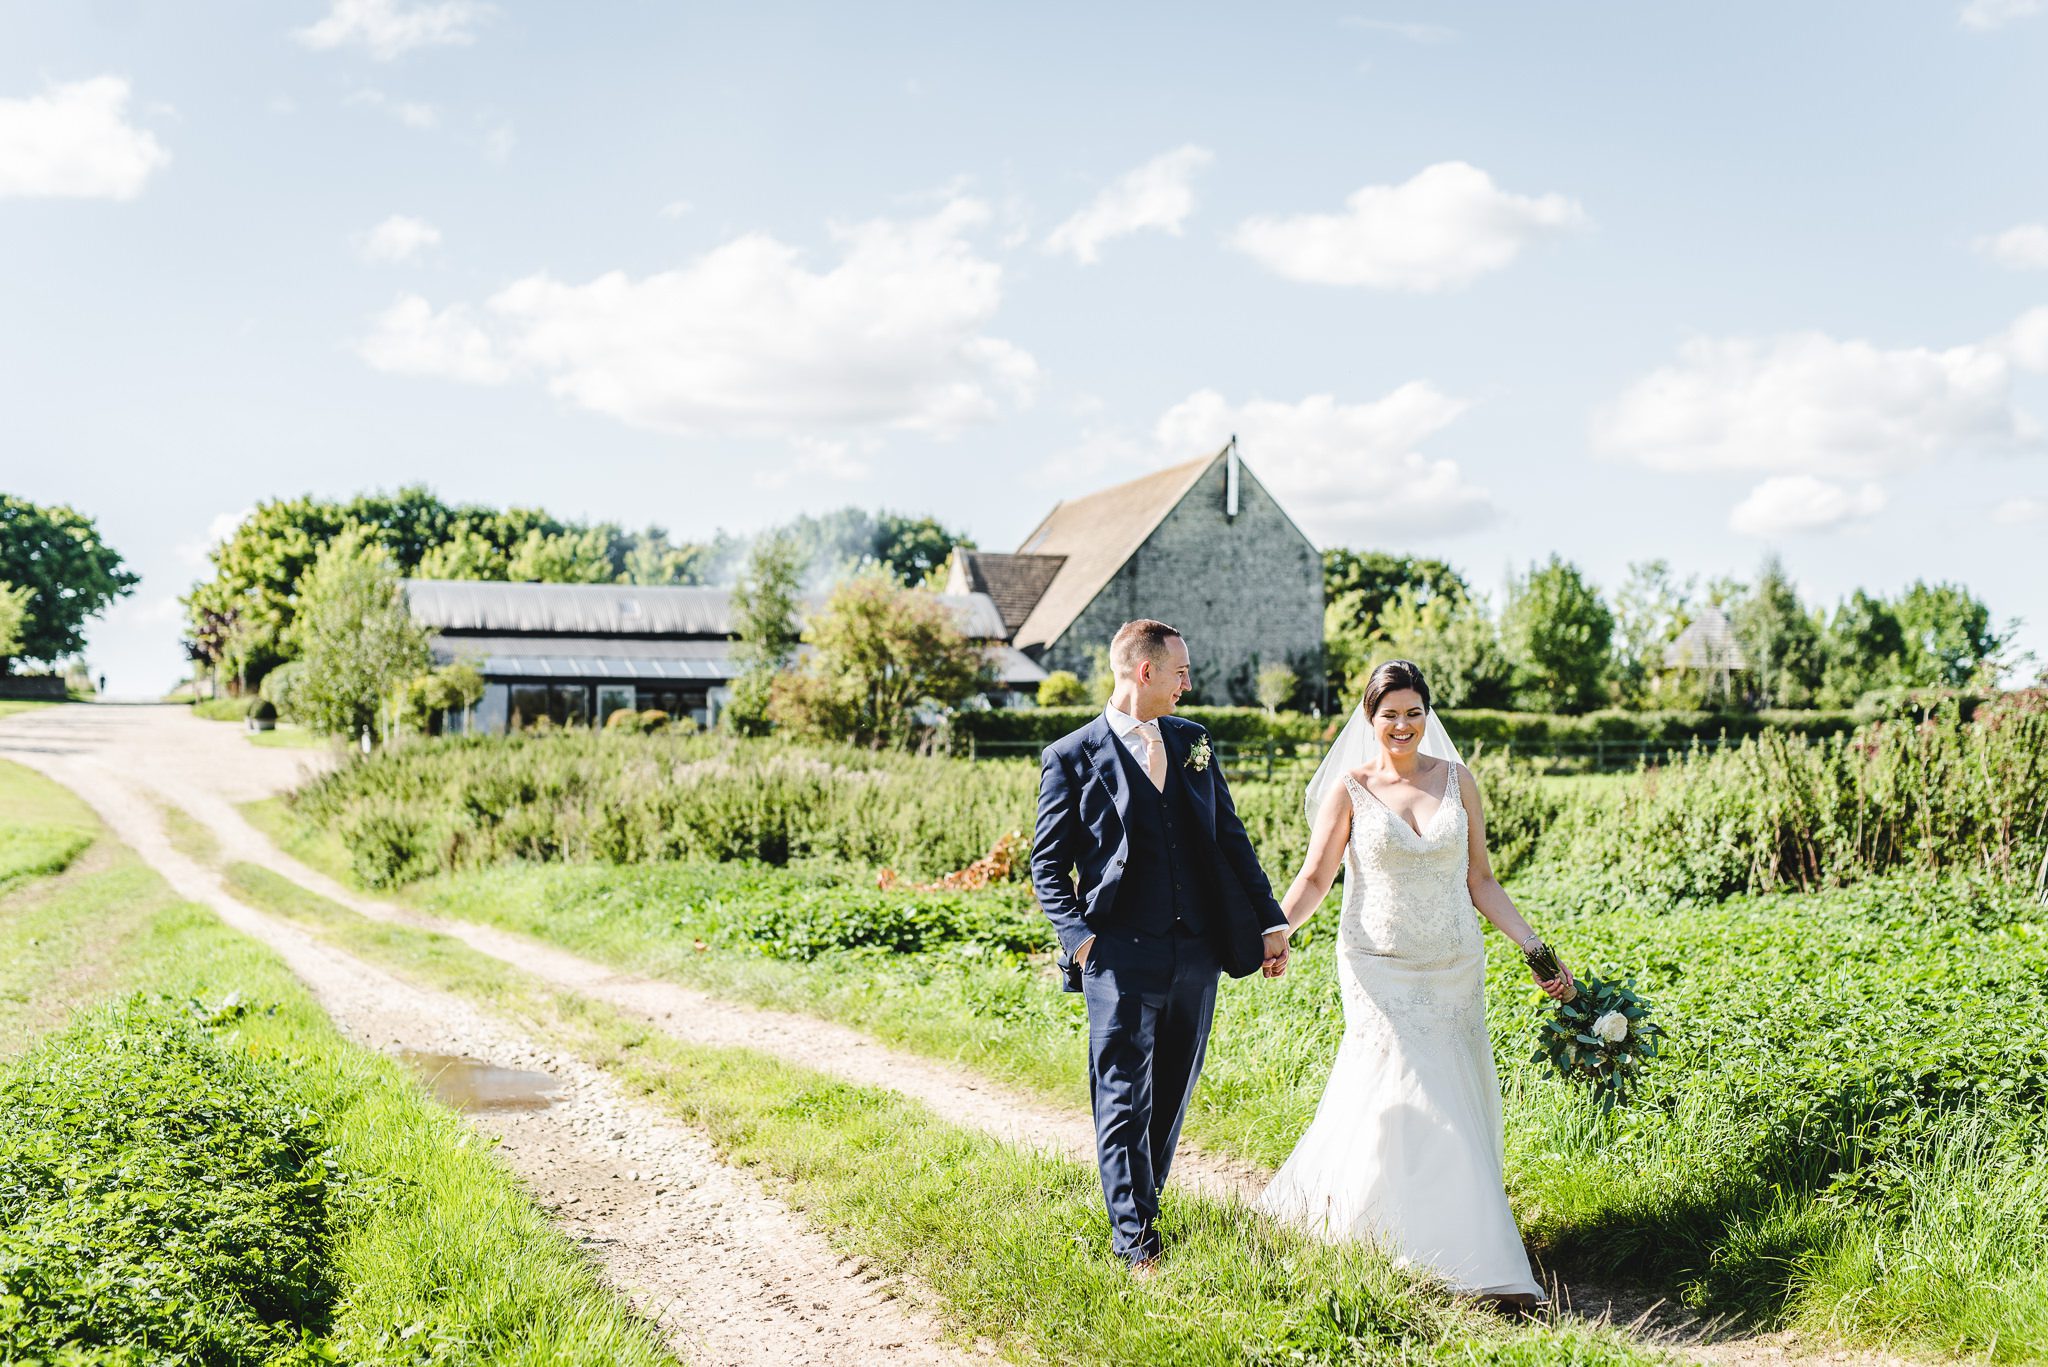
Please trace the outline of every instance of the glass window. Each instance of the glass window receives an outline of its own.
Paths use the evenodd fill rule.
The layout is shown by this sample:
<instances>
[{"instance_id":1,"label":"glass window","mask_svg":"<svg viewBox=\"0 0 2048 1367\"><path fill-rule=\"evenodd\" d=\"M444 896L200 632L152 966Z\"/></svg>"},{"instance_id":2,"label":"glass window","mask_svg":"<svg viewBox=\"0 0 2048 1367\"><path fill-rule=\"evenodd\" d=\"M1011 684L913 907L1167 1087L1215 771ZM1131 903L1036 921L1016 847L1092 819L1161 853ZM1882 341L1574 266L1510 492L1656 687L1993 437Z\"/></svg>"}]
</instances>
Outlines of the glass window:
<instances>
[{"instance_id":1,"label":"glass window","mask_svg":"<svg viewBox=\"0 0 2048 1367\"><path fill-rule=\"evenodd\" d=\"M518 730L530 727L549 714L549 689L544 685L522 685L510 686L510 708L507 722L509 730Z\"/></svg>"},{"instance_id":2,"label":"glass window","mask_svg":"<svg viewBox=\"0 0 2048 1367\"><path fill-rule=\"evenodd\" d=\"M597 690L596 725L602 727L615 712L635 710L636 691L632 685L600 685Z\"/></svg>"},{"instance_id":3,"label":"glass window","mask_svg":"<svg viewBox=\"0 0 2048 1367\"><path fill-rule=\"evenodd\" d=\"M562 725L587 726L590 722L590 686L580 684L552 685L549 715Z\"/></svg>"}]
</instances>

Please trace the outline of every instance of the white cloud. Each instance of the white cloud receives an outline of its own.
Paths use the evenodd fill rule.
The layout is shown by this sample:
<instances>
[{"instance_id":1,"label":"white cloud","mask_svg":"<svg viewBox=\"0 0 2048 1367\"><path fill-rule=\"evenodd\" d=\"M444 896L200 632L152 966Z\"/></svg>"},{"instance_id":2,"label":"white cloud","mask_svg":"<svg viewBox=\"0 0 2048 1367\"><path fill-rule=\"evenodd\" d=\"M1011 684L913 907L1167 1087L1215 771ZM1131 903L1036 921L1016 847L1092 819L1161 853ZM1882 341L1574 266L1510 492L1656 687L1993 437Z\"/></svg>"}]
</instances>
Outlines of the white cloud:
<instances>
[{"instance_id":1,"label":"white cloud","mask_svg":"<svg viewBox=\"0 0 2048 1367\"><path fill-rule=\"evenodd\" d=\"M170 155L152 133L129 124L125 117L130 88L125 78L110 75L50 86L43 94L17 99L0 99L0 197L131 199L138 197L152 173L169 163Z\"/></svg>"},{"instance_id":2,"label":"white cloud","mask_svg":"<svg viewBox=\"0 0 2048 1367\"><path fill-rule=\"evenodd\" d=\"M1805 475L1771 477L1761 482L1730 512L1729 528L1741 535L1769 538L1801 533L1829 531L1875 516L1887 504L1883 489L1874 483L1865 483L1854 489Z\"/></svg>"},{"instance_id":3,"label":"white cloud","mask_svg":"<svg viewBox=\"0 0 2048 1367\"><path fill-rule=\"evenodd\" d=\"M2000 525L2023 525L2039 522L2048 522L2048 498L2039 498L2028 496L2012 496L2001 501L1994 510L1993 520Z\"/></svg>"},{"instance_id":4,"label":"white cloud","mask_svg":"<svg viewBox=\"0 0 2048 1367\"><path fill-rule=\"evenodd\" d=\"M2023 318L2010 332L1986 342L1938 351L1926 348L1881 349L1861 340L1842 341L1814 331L1771 339L1695 339L1681 346L1678 361L1639 380L1592 416L1595 448L1663 470L1749 470L1830 478L1867 479L1912 468L1959 448L2008 448L2033 440L2037 429L2012 401L2012 370L2037 339ZM2041 349L2048 353L2048 311L2042 311Z\"/></svg>"},{"instance_id":5,"label":"white cloud","mask_svg":"<svg viewBox=\"0 0 2048 1367\"><path fill-rule=\"evenodd\" d=\"M207 565L209 553L216 547L226 542L255 510L252 506L216 514L211 520L201 538L181 543L175 547L175 553L181 561L195 568L203 568Z\"/></svg>"},{"instance_id":6,"label":"white cloud","mask_svg":"<svg viewBox=\"0 0 2048 1367\"><path fill-rule=\"evenodd\" d=\"M501 125L489 131L484 138L483 147L487 159L496 164L503 164L509 161L516 144L516 137L512 128L508 125Z\"/></svg>"},{"instance_id":7,"label":"white cloud","mask_svg":"<svg viewBox=\"0 0 2048 1367\"><path fill-rule=\"evenodd\" d=\"M689 201L678 199L663 205L659 211L659 216L665 219L679 219L686 216L692 212L694 207Z\"/></svg>"},{"instance_id":8,"label":"white cloud","mask_svg":"<svg viewBox=\"0 0 2048 1367\"><path fill-rule=\"evenodd\" d=\"M2022 315L1992 344L2019 369L2048 375L2048 306L2035 308Z\"/></svg>"},{"instance_id":9,"label":"white cloud","mask_svg":"<svg viewBox=\"0 0 2048 1367\"><path fill-rule=\"evenodd\" d=\"M402 264L412 262L424 250L439 245L443 236L436 227L420 219L394 214L378 224L359 240L359 253L365 261L382 264Z\"/></svg>"},{"instance_id":10,"label":"white cloud","mask_svg":"<svg viewBox=\"0 0 2048 1367\"><path fill-rule=\"evenodd\" d=\"M1346 27L1377 32L1386 32L1418 44L1433 45L1451 41L1458 37L1458 30L1439 24L1416 21L1396 21L1350 16L1343 21Z\"/></svg>"},{"instance_id":11,"label":"white cloud","mask_svg":"<svg viewBox=\"0 0 2048 1367\"><path fill-rule=\"evenodd\" d=\"M1426 458L1413 448L1455 420L1468 405L1421 381L1406 383L1373 403L1341 404L1331 395L1312 395L1295 404L1257 400L1234 406L1214 391L1198 391L1160 417L1155 433L1163 453L1176 461L1219 449L1235 433L1243 458L1318 544L1339 544L1368 536L1400 541L1477 529L1494 521L1499 513L1488 491L1469 483L1454 460Z\"/></svg>"},{"instance_id":12,"label":"white cloud","mask_svg":"<svg viewBox=\"0 0 2048 1367\"><path fill-rule=\"evenodd\" d=\"M408 127L423 130L431 130L439 125L439 113L431 104L394 97L377 88L365 88L351 92L346 98L345 103L378 109Z\"/></svg>"},{"instance_id":13,"label":"white cloud","mask_svg":"<svg viewBox=\"0 0 2048 1367\"><path fill-rule=\"evenodd\" d=\"M797 449L797 458L789 464L776 468L757 471L753 481L757 487L772 489L788 487L799 476L810 476L842 482L852 482L867 478L871 471L869 462L856 453L851 442L799 436L792 438L792 445Z\"/></svg>"},{"instance_id":14,"label":"white cloud","mask_svg":"<svg viewBox=\"0 0 2048 1367\"><path fill-rule=\"evenodd\" d=\"M2023 270L2048 269L2048 224L2030 223L2015 226L1997 234L1977 239L1975 245L1979 252L2008 269Z\"/></svg>"},{"instance_id":15,"label":"white cloud","mask_svg":"<svg viewBox=\"0 0 2048 1367\"><path fill-rule=\"evenodd\" d=\"M437 312L424 300L408 296L381 317L359 351L378 369L495 383L515 373L537 379L563 399L638 427L671 433L841 437L849 431L907 429L945 435L1030 399L1037 363L1020 348L983 332L1001 302L1001 267L978 255L967 236L989 222L986 205L960 198L927 217L834 227L841 258L827 270L812 270L799 250L758 232L731 240L682 267L637 279L616 271L576 285L540 273L514 282L488 300L482 321L459 306Z\"/></svg>"},{"instance_id":16,"label":"white cloud","mask_svg":"<svg viewBox=\"0 0 2048 1367\"><path fill-rule=\"evenodd\" d=\"M440 378L485 385L503 383L512 377L512 366L496 349L492 339L459 304L436 312L424 297L404 295L376 319L373 331L357 345L358 354L375 369L396 374Z\"/></svg>"},{"instance_id":17,"label":"white cloud","mask_svg":"<svg viewBox=\"0 0 2048 1367\"><path fill-rule=\"evenodd\" d=\"M1981 31L1995 29L2015 20L2030 16L2041 11L2048 0L1971 0L1961 9L1960 20L1964 26Z\"/></svg>"},{"instance_id":18,"label":"white cloud","mask_svg":"<svg viewBox=\"0 0 2048 1367\"><path fill-rule=\"evenodd\" d=\"M1579 203L1556 192L1531 198L1500 190L1484 170L1455 160L1430 166L1401 185L1366 186L1349 195L1343 213L1253 217L1238 226L1229 243L1282 276L1302 282L1421 292L1457 288L1513 262L1525 245L1542 236L1585 225L1589 221Z\"/></svg>"},{"instance_id":19,"label":"white cloud","mask_svg":"<svg viewBox=\"0 0 2048 1367\"><path fill-rule=\"evenodd\" d=\"M1084 264L1098 261L1101 246L1109 240L1147 229L1157 229L1178 236L1194 205L1191 178L1213 160L1211 152L1191 144L1163 154L1120 176L1086 206L1054 229L1044 243L1047 252L1068 254Z\"/></svg>"},{"instance_id":20,"label":"white cloud","mask_svg":"<svg viewBox=\"0 0 2048 1367\"><path fill-rule=\"evenodd\" d=\"M399 0L333 0L328 14L313 25L297 31L295 37L306 47L322 50L359 45L377 60L388 61L419 47L469 44L475 40L475 26L495 13L494 6L474 0L442 0L406 5Z\"/></svg>"}]
</instances>

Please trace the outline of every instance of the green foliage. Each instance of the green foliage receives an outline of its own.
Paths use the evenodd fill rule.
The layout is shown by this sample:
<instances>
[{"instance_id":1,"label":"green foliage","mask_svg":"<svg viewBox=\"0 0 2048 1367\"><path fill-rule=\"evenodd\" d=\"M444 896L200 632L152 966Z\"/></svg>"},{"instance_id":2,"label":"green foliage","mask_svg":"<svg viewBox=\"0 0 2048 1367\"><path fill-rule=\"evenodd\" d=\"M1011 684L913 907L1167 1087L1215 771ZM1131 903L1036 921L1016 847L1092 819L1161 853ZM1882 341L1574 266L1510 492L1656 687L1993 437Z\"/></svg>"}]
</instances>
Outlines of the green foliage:
<instances>
[{"instance_id":1,"label":"green foliage","mask_svg":"<svg viewBox=\"0 0 2048 1367\"><path fill-rule=\"evenodd\" d=\"M1767 555L1757 580L1734 606L1730 622L1750 668L1742 677L1754 705L1761 707L1793 707L1809 705L1821 681L1823 664L1820 626L1802 605L1776 554Z\"/></svg>"},{"instance_id":2,"label":"green foliage","mask_svg":"<svg viewBox=\"0 0 2048 1367\"><path fill-rule=\"evenodd\" d=\"M270 700L260 696L246 701L245 714L251 720L275 722L278 717L278 708Z\"/></svg>"},{"instance_id":3,"label":"green foliage","mask_svg":"<svg viewBox=\"0 0 2048 1367\"><path fill-rule=\"evenodd\" d=\"M1664 1028L1649 1019L1651 1007L1634 989L1633 980L1615 981L1590 974L1577 982L1577 995L1569 1003L1559 1003L1552 1017L1540 1027L1538 1048L1530 1062L1547 1065L1564 1081L1590 1089L1603 1112L1627 1104L1641 1080L1643 1069L1657 1057ZM1627 1023L1627 1034L1617 1041L1599 1034L1600 1022L1616 1014Z\"/></svg>"},{"instance_id":4,"label":"green foliage","mask_svg":"<svg viewBox=\"0 0 2048 1367\"><path fill-rule=\"evenodd\" d=\"M1615 599L1611 665L1613 688L1617 702L1626 707L1644 707L1655 693L1667 691L1673 681L1667 678L1666 651L1687 624L1688 605L1694 589L1691 581L1677 582L1666 560L1630 563L1627 576Z\"/></svg>"},{"instance_id":5,"label":"green foliage","mask_svg":"<svg viewBox=\"0 0 2048 1367\"><path fill-rule=\"evenodd\" d=\"M987 663L980 648L959 631L950 608L928 590L903 588L881 571L866 571L840 584L808 626L804 637L815 649L801 671L778 676L770 702L769 718L795 735L829 741L847 741L876 748L909 746L923 730L919 712L951 710L989 684Z\"/></svg>"},{"instance_id":6,"label":"green foliage","mask_svg":"<svg viewBox=\"0 0 2048 1367\"><path fill-rule=\"evenodd\" d=\"M97 1361L313 1363L330 1360L320 1345L337 1293L331 1254L344 1185L327 1155L320 1119L295 1097L286 1068L262 1065L211 1036L246 1009L234 1001L187 1015L135 998L123 1007L87 1017L0 1072L0 1357L10 1361L68 1349Z\"/></svg>"},{"instance_id":7,"label":"green foliage","mask_svg":"<svg viewBox=\"0 0 2048 1367\"><path fill-rule=\"evenodd\" d=\"M1589 710L1603 700L1614 620L1598 593L1577 568L1554 554L1544 563L1512 581L1501 629L1503 647L1514 668L1522 707L1577 713Z\"/></svg>"},{"instance_id":8,"label":"green foliage","mask_svg":"<svg viewBox=\"0 0 2048 1367\"><path fill-rule=\"evenodd\" d=\"M239 722L246 718L251 700L240 697L220 697L196 700L192 705L192 715L206 720Z\"/></svg>"},{"instance_id":9,"label":"green foliage","mask_svg":"<svg viewBox=\"0 0 2048 1367\"><path fill-rule=\"evenodd\" d=\"M288 719L298 720L299 685L305 677L305 666L297 661L290 661L276 667L265 674L259 687L259 694L275 706L278 715Z\"/></svg>"},{"instance_id":10,"label":"green foliage","mask_svg":"<svg viewBox=\"0 0 2048 1367\"><path fill-rule=\"evenodd\" d=\"M398 690L396 699L398 726L418 734L439 734L444 716L449 712L461 713L474 706L483 697L486 685L482 674L472 661L460 659L406 681Z\"/></svg>"},{"instance_id":11,"label":"green foliage","mask_svg":"<svg viewBox=\"0 0 2048 1367\"><path fill-rule=\"evenodd\" d=\"M1962 722L1952 705L1926 723L1874 722L1852 733L1813 738L1770 730L1727 749L1694 752L1620 790L1586 798L1568 807L1539 855L1551 867L1611 871L1615 895L1714 900L1739 892L1823 888L1895 870L1966 871L1993 878L2027 879L2048 851L2039 795L2048 782L2048 694L2016 694Z\"/></svg>"},{"instance_id":12,"label":"green foliage","mask_svg":"<svg viewBox=\"0 0 2048 1367\"><path fill-rule=\"evenodd\" d=\"M885 954L906 954L951 949L961 952L1044 953L1050 946L1050 929L1033 901L1019 890L996 893L906 892L850 888L790 889L786 886L750 907L749 934L762 951L782 959L811 960L825 953L848 951Z\"/></svg>"},{"instance_id":13,"label":"green foliage","mask_svg":"<svg viewBox=\"0 0 2048 1367\"><path fill-rule=\"evenodd\" d=\"M731 683L731 696L721 715L725 725L742 735L765 734L775 677L790 666L802 638L798 620L802 579L808 562L805 551L794 536L778 533L765 535L756 541L731 595L731 617L736 639L731 653L741 673Z\"/></svg>"},{"instance_id":14,"label":"green foliage","mask_svg":"<svg viewBox=\"0 0 2048 1367\"><path fill-rule=\"evenodd\" d=\"M1494 624L1482 604L1452 591L1422 599L1412 587L1405 587L1382 609L1377 631L1364 652L1362 666L1349 676L1349 687L1343 700L1347 705L1363 695L1371 669L1387 659L1408 659L1419 666L1431 687L1432 705L1441 708L1480 707L1505 703L1510 697L1511 670L1502 652Z\"/></svg>"},{"instance_id":15,"label":"green foliage","mask_svg":"<svg viewBox=\"0 0 2048 1367\"><path fill-rule=\"evenodd\" d=\"M1322 552L1326 603L1348 598L1346 624L1369 636L1378 628L1380 616L1403 591L1422 604L1440 597L1471 598L1467 581L1445 561L1377 552L1357 552L1339 547Z\"/></svg>"},{"instance_id":16,"label":"green foliage","mask_svg":"<svg viewBox=\"0 0 2048 1367\"><path fill-rule=\"evenodd\" d=\"M298 720L320 732L352 737L377 720L380 708L398 682L419 672L428 662L424 635L411 619L400 584L386 552L353 529L335 538L320 554L306 575L289 637L304 668L293 698Z\"/></svg>"},{"instance_id":17,"label":"green foliage","mask_svg":"<svg viewBox=\"0 0 2048 1367\"><path fill-rule=\"evenodd\" d=\"M1300 678L1293 669L1283 664L1263 666L1256 676L1255 694L1260 705L1270 714L1274 714L1294 696L1300 684Z\"/></svg>"},{"instance_id":18,"label":"green foliage","mask_svg":"<svg viewBox=\"0 0 2048 1367\"><path fill-rule=\"evenodd\" d=\"M1037 688L1036 701L1041 708L1086 706L1091 698L1090 688L1072 671L1055 670L1050 672Z\"/></svg>"},{"instance_id":19,"label":"green foliage","mask_svg":"<svg viewBox=\"0 0 2048 1367\"><path fill-rule=\"evenodd\" d=\"M84 651L83 624L132 591L140 578L123 567L120 556L102 542L93 520L64 505L43 506L0 492L0 584L10 587L23 611L15 632L15 649L0 649L0 670L4 670L9 655L48 665Z\"/></svg>"},{"instance_id":20,"label":"green foliage","mask_svg":"<svg viewBox=\"0 0 2048 1367\"><path fill-rule=\"evenodd\" d=\"M1821 683L1816 695L1822 707L1854 706L1865 694L1901 683L1906 676L1905 641L1897 616L1890 605L1857 589L1837 607L1821 638Z\"/></svg>"},{"instance_id":21,"label":"green foliage","mask_svg":"<svg viewBox=\"0 0 2048 1367\"><path fill-rule=\"evenodd\" d=\"M1996 683L1996 661L2011 637L1992 631L1988 608L1960 585L1944 583L1930 586L1916 580L1894 608L1905 645L1906 683L1949 687L1984 686Z\"/></svg>"},{"instance_id":22,"label":"green foliage","mask_svg":"<svg viewBox=\"0 0 2048 1367\"><path fill-rule=\"evenodd\" d=\"M586 584L616 582L620 572L614 561L614 542L617 537L616 528L607 525L550 532L530 530L507 554L505 577L515 582L570 583Z\"/></svg>"},{"instance_id":23,"label":"green foliage","mask_svg":"<svg viewBox=\"0 0 2048 1367\"><path fill-rule=\"evenodd\" d=\"M31 586L17 587L0 580L0 663L21 653L24 642L24 630L27 619L28 606L35 596L37 590Z\"/></svg>"}]
</instances>

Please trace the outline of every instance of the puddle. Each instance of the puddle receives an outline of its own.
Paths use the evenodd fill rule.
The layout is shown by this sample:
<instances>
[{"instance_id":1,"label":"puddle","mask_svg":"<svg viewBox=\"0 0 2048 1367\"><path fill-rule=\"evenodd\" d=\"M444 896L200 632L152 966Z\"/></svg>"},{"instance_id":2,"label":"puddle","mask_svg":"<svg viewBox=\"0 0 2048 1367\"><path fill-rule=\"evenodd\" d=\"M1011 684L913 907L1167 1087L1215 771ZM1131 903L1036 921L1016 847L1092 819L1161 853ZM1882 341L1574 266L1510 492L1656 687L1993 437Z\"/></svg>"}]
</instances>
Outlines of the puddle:
<instances>
[{"instance_id":1,"label":"puddle","mask_svg":"<svg viewBox=\"0 0 2048 1367\"><path fill-rule=\"evenodd\" d=\"M561 1085L547 1073L496 1066L466 1057L404 1050L399 1056L425 1081L440 1102L464 1111L509 1110L536 1110L548 1107Z\"/></svg>"}]
</instances>

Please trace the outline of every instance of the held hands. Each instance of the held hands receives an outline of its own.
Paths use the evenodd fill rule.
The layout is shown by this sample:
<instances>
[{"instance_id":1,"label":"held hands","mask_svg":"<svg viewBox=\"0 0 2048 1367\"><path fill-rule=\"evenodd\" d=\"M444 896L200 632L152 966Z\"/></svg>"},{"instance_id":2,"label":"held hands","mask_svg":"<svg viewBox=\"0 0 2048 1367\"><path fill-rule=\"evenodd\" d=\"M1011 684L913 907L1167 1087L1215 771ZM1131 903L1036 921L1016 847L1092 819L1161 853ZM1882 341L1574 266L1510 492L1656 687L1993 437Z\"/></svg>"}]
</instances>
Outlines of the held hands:
<instances>
[{"instance_id":1,"label":"held hands","mask_svg":"<svg viewBox=\"0 0 2048 1367\"><path fill-rule=\"evenodd\" d=\"M1559 976L1549 981L1539 981L1539 985L1548 996L1557 1001L1566 1001L1575 991L1575 982L1568 968L1561 965Z\"/></svg>"},{"instance_id":2,"label":"held hands","mask_svg":"<svg viewBox=\"0 0 2048 1367\"><path fill-rule=\"evenodd\" d=\"M1289 956L1288 930L1277 928L1264 933L1263 944L1265 958L1262 965L1262 973L1269 978L1276 978L1285 972Z\"/></svg>"}]
</instances>

